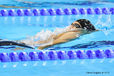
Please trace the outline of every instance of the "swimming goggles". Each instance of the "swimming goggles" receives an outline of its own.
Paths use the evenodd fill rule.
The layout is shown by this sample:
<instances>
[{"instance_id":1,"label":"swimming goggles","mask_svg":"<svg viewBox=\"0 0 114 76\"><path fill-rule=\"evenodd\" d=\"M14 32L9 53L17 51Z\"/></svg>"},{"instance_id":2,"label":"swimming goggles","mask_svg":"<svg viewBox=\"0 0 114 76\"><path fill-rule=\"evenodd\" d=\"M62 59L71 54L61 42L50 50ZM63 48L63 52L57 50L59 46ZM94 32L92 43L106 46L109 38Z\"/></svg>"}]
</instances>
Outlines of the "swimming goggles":
<instances>
[{"instance_id":1,"label":"swimming goggles","mask_svg":"<svg viewBox=\"0 0 114 76\"><path fill-rule=\"evenodd\" d=\"M74 23L70 24L74 26L77 28L83 28L78 24L72 24Z\"/></svg>"}]
</instances>

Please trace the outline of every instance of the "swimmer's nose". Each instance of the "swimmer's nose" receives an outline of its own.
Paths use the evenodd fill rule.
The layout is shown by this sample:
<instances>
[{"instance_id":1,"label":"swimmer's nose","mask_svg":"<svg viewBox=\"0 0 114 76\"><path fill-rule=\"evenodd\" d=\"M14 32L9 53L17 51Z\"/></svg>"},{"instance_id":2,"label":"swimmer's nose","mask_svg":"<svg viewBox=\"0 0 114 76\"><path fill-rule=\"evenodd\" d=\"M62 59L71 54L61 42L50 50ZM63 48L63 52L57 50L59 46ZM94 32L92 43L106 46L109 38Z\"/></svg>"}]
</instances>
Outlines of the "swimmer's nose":
<instances>
[{"instance_id":1,"label":"swimmer's nose","mask_svg":"<svg viewBox=\"0 0 114 76\"><path fill-rule=\"evenodd\" d=\"M97 29L96 29L95 31L101 31Z\"/></svg>"},{"instance_id":2,"label":"swimmer's nose","mask_svg":"<svg viewBox=\"0 0 114 76\"><path fill-rule=\"evenodd\" d=\"M93 32L102 31L97 29L95 30L91 32Z\"/></svg>"}]
</instances>

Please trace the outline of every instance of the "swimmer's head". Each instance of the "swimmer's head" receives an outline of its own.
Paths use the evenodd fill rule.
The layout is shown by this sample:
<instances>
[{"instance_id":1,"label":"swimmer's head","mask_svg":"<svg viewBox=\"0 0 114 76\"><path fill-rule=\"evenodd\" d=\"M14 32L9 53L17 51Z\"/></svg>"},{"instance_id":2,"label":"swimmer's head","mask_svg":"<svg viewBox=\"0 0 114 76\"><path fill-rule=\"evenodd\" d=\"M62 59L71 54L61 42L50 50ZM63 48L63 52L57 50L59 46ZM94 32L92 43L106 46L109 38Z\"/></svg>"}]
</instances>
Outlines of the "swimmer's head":
<instances>
[{"instance_id":1,"label":"swimmer's head","mask_svg":"<svg viewBox=\"0 0 114 76\"><path fill-rule=\"evenodd\" d=\"M76 28L80 28L84 29L88 31L95 31L96 30L94 26L93 26L89 20L84 19L80 19L76 21L71 24L72 25L76 27Z\"/></svg>"}]
</instances>

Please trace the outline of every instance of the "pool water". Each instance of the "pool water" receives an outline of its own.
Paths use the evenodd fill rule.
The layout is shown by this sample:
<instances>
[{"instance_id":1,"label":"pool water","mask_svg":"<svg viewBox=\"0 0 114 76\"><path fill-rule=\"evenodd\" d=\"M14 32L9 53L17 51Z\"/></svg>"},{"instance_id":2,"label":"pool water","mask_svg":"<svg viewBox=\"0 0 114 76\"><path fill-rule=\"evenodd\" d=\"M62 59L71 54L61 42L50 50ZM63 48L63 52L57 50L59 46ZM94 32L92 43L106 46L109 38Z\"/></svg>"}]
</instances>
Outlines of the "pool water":
<instances>
[{"instance_id":1,"label":"pool water","mask_svg":"<svg viewBox=\"0 0 114 76\"><path fill-rule=\"evenodd\" d=\"M34 36L35 35L43 30L46 32L48 30L52 31L52 32L57 28L64 28L69 25L73 22L78 19L84 18L90 20L96 28L100 30L100 31L95 32L81 36L77 39L69 42L67 43L56 45L51 47L45 50L73 50L80 49L84 50L93 49L103 49L101 50L109 49L113 49L114 45L114 39L113 34L114 30L113 23L113 15L73 15L75 16L71 15L73 16L50 16L26 17L7 17L1 18L1 24L0 28L2 28L1 31L1 39L15 40L19 40L26 39L28 37ZM8 50L10 49L6 49L4 50ZM38 51L37 48L36 51ZM11 52L11 51L12 50L8 51Z\"/></svg>"},{"instance_id":2,"label":"pool water","mask_svg":"<svg viewBox=\"0 0 114 76\"><path fill-rule=\"evenodd\" d=\"M72 1L68 0L52 0L54 1L50 0L39 0L41 1L37 0L7 0L3 1L1 0L0 3L0 8L7 8L5 9L15 8L15 9L19 8L23 9L28 8L72 8L76 7L74 8L83 7L87 8L91 7L95 8L96 7L104 7L104 6L108 7L112 7L114 2L113 0L81 0L75 1L77 0L70 0Z\"/></svg>"},{"instance_id":3,"label":"pool water","mask_svg":"<svg viewBox=\"0 0 114 76\"><path fill-rule=\"evenodd\" d=\"M66 15L62 16L36 16L10 17L0 17L0 38L2 39L15 40L19 40L36 35L37 33L42 31L42 30L46 31L47 30L53 31L57 28L64 28L69 25L73 22L78 19L87 19L91 21L96 28L100 30L101 31L94 32L90 34L84 35L73 41L71 41L67 43L57 45L44 50L45 51L53 50L57 51L64 50L62 51L77 50L85 50L85 51L90 49L94 51L94 50L99 49L103 50L108 49L113 49L114 47L114 34L113 36L114 30L114 23L113 18L114 20L114 15L67 15L69 16ZM112 67L114 63L114 59L95 59L91 60L87 59L80 59L82 60L76 59L78 60L67 60L47 61L42 61L22 62L4 63L0 63L0 75L3 76L24 76L22 75L29 76L76 76L78 75L83 76L90 76L88 75L95 76L112 76L114 75L114 71L113 67ZM47 3L43 2L44 1L39 2L35 0L6 0L5 2L1 1L3 2L0 1L0 5L4 5L9 7L12 6L14 6L10 8L6 8L2 6L1 9L11 9L20 8L20 6L23 6L22 9L27 7L34 8L40 8L38 9L45 8L79 8L83 7L86 8L90 7L94 8L99 6L100 7L111 7L114 5L113 1L106 1L108 0L97 2L99 1L92 1L94 2L81 0L76 2L74 1L70 1L66 0L66 2L63 0L57 1L59 2L54 1L52 2L48 0L48 2ZM0 47L0 52L8 52L6 53L15 52L20 52L24 51L28 52L35 51L40 51L36 49L38 48L34 49L36 50L28 49L13 51L14 48L10 46L5 47L1 46L3 47ZM36 2L35 4L27 3L23 3L23 1L29 1ZM94 74L97 72L104 72L101 74ZM87 73L90 72L92 73Z\"/></svg>"},{"instance_id":4,"label":"pool water","mask_svg":"<svg viewBox=\"0 0 114 76\"><path fill-rule=\"evenodd\" d=\"M8 63L0 63L0 72L2 76L24 76L22 75L27 76L76 76L80 75L81 76L98 76L96 75L101 76L112 76L114 75L114 71L112 67L113 66L113 62L114 60L112 59L100 59L86 60L88 59L84 60L83 59L81 60L70 60L62 61L64 60L54 61L40 61L24 62ZM97 72L101 72L103 74L94 74ZM88 73L89 72L91 73Z\"/></svg>"}]
</instances>

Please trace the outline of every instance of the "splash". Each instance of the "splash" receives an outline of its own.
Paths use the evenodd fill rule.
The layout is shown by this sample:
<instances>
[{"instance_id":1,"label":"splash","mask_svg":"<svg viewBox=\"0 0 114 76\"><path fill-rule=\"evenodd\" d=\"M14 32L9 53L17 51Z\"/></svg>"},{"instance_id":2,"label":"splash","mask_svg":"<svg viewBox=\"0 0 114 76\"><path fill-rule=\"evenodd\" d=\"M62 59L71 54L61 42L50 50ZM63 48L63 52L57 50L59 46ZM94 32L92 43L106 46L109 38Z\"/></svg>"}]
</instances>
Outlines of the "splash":
<instances>
[{"instance_id":1,"label":"splash","mask_svg":"<svg viewBox=\"0 0 114 76\"><path fill-rule=\"evenodd\" d=\"M42 46L50 44L53 42L53 37L51 36L55 35L55 36L62 33L66 32L68 27L64 28L56 28L55 31L45 30L47 31L43 30L40 32L38 32L35 36L27 37L26 39L19 41L21 42L31 46ZM48 40L48 42L46 43L36 43L36 41L45 41Z\"/></svg>"}]
</instances>

